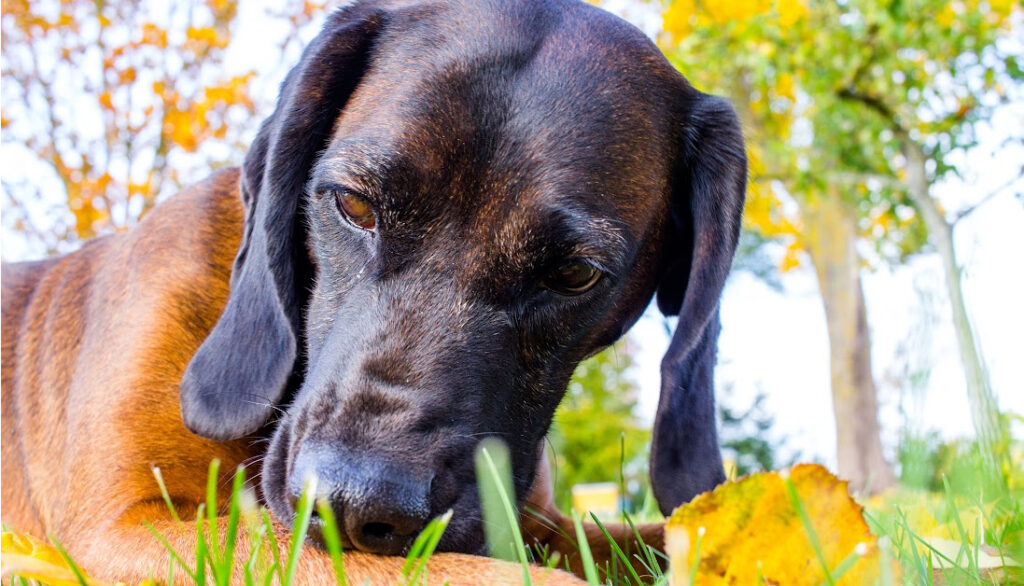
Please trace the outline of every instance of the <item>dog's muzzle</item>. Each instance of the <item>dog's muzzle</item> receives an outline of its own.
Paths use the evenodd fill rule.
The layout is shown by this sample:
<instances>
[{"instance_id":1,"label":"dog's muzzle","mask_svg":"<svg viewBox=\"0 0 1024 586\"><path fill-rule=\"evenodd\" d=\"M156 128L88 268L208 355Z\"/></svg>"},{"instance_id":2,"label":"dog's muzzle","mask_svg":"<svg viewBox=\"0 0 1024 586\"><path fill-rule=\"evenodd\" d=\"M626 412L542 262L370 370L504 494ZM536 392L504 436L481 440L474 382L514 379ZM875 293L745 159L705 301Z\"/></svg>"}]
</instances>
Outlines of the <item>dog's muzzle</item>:
<instances>
[{"instance_id":1,"label":"dog's muzzle","mask_svg":"<svg viewBox=\"0 0 1024 586\"><path fill-rule=\"evenodd\" d=\"M430 511L429 500L432 474L422 474L379 458L347 451L319 449L316 444L302 446L296 458L287 485L287 495L294 506L303 491L315 476L316 501L327 503L336 518L343 547L384 555L400 555L407 551L414 539L428 521ZM323 524L314 509L314 518L309 529L313 540L323 542Z\"/></svg>"}]
</instances>

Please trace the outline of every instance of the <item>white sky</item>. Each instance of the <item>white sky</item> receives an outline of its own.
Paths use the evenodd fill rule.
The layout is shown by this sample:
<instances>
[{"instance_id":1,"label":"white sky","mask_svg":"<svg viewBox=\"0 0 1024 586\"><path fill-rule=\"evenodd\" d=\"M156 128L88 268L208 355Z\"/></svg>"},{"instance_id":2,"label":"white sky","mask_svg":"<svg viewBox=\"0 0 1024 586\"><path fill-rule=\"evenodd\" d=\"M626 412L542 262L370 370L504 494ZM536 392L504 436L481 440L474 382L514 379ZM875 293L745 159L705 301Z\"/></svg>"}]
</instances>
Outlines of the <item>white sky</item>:
<instances>
[{"instance_id":1,"label":"white sky","mask_svg":"<svg viewBox=\"0 0 1024 586\"><path fill-rule=\"evenodd\" d=\"M722 301L723 332L720 341L718 383L733 383L733 404L746 407L758 391L767 393L767 407L776 416L776 433L788 437L788 445L808 457L834 464L834 428L829 389L828 341L822 306L811 270L803 269L784 275L785 293L777 293L747 274L732 275ZM932 373L922 401L902 400L918 429L936 429L945 437L965 436L972 432L963 379L937 257L925 255L894 271L882 270L864 275L874 356L874 370L879 387L885 442L891 451L905 418L899 413L900 392L882 381L894 367L897 346L908 339L923 311L915 286L930 290L937 300L938 322L930 329L931 343L915 345L931 355ZM956 228L956 245L966 272L965 283L969 307L990 369L993 386L1003 408L1024 414L1024 254L1024 204L1012 196L1013 191L1024 191L1024 181L1018 180L1016 187L991 201ZM982 144L969 155L964 164L975 172L968 183L948 182L936 188L949 209L977 199L1015 174L1024 160L1024 150L995 148L1004 136L1024 136L1024 103L1000 110L991 129L983 133ZM285 71L278 63L294 64L298 54L282 59L273 41L285 35L285 23L266 19L261 3L244 3L240 17L247 26L239 26L228 59L229 68L240 72L255 67L260 73L253 89L269 104ZM629 335L638 348L634 373L642 389L639 411L646 421L652 421L659 391L659 362L668 340L663 318L651 308ZM18 149L7 144L0 151L0 173L7 177L25 175L52 182L38 165L32 165ZM661 21L657 13L622 0L622 13L648 31L656 30ZM28 253L16 237L4 233L4 258L19 258ZM304 41L316 33L319 22L304 32Z\"/></svg>"}]
</instances>

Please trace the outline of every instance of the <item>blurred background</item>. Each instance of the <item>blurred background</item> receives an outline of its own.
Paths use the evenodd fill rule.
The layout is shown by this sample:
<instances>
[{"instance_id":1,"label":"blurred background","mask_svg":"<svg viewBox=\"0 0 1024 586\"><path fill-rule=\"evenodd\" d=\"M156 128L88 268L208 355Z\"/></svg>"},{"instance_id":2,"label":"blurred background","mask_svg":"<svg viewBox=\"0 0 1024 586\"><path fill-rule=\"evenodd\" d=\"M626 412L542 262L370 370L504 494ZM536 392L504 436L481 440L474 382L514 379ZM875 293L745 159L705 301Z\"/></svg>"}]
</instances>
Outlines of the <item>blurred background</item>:
<instances>
[{"instance_id":1,"label":"blurred background","mask_svg":"<svg viewBox=\"0 0 1024 586\"><path fill-rule=\"evenodd\" d=\"M808 460L826 463L864 496L892 488L938 490L944 477L1021 488L1024 384L1024 10L1014 0L761 0L656 2L609 0L599 4L640 26L699 90L730 97L743 120L750 160L750 180L741 249L723 299L717 390L723 448L734 476ZM239 164L261 121L272 109L278 85L331 8L320 1L289 0L270 11L262 1L4 0L2 6L2 258L14 262L73 250L88 238L128 229L163 199L218 167ZM622 342L578 368L550 437L559 502L567 506L574 484L611 483L627 510L640 510L649 499L646 483L647 443L659 392L658 365L674 324L651 308Z\"/></svg>"}]
</instances>

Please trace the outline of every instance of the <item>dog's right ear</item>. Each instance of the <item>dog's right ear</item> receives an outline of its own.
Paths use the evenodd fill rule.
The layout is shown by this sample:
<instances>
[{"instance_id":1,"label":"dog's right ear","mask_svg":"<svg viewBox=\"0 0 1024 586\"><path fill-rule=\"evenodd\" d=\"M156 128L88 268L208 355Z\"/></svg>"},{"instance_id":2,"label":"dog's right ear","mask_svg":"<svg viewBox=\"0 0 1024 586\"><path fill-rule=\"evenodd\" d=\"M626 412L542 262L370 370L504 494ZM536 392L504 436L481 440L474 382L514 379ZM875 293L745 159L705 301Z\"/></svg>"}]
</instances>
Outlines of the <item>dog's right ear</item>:
<instances>
[{"instance_id":1,"label":"dog's right ear","mask_svg":"<svg viewBox=\"0 0 1024 586\"><path fill-rule=\"evenodd\" d=\"M310 170L329 139L336 119L368 67L372 46L384 23L384 14L364 3L332 13L322 31L305 50L300 61L283 82L275 112L264 122L243 166L241 189L245 212L244 233L231 276L230 295L221 318L189 363L179 390L183 423L194 433L210 439L224 441L250 435L266 423L282 399L296 365L302 333L302 310L314 272L307 253L303 198Z\"/></svg>"}]
</instances>

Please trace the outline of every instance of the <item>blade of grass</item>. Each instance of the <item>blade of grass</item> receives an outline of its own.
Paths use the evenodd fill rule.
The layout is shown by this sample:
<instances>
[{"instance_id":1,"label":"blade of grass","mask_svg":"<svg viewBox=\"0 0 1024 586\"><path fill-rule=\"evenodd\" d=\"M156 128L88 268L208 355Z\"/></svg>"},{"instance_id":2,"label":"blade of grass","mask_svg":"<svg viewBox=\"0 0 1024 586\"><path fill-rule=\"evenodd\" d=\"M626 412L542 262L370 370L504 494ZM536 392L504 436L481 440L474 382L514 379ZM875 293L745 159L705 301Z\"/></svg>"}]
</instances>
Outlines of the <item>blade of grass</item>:
<instances>
[{"instance_id":1,"label":"blade of grass","mask_svg":"<svg viewBox=\"0 0 1024 586\"><path fill-rule=\"evenodd\" d=\"M616 558L621 560L629 575L638 586L642 584L642 581L630 562L627 554L619 546L606 529L597 516L592 513L590 515L607 540ZM628 539L627 541L627 549L628 547Z\"/></svg>"},{"instance_id":2,"label":"blade of grass","mask_svg":"<svg viewBox=\"0 0 1024 586\"><path fill-rule=\"evenodd\" d=\"M648 546L643 540L642 536L636 527L630 515L626 514L625 517L635 537L641 551L634 555L641 563L656 579L664 576L660 565L657 560L652 547ZM643 554L642 558L639 554Z\"/></svg>"},{"instance_id":3,"label":"blade of grass","mask_svg":"<svg viewBox=\"0 0 1024 586\"><path fill-rule=\"evenodd\" d=\"M886 535L882 535L878 541L880 565L880 576L881 586L894 586L894 579L891 564L891 554L890 550L892 545L890 538Z\"/></svg>"},{"instance_id":4,"label":"blade of grass","mask_svg":"<svg viewBox=\"0 0 1024 586\"><path fill-rule=\"evenodd\" d=\"M178 563L195 583L200 583L195 573L186 563L161 534L155 528L149 521L143 521L144 525L168 552L172 560Z\"/></svg>"},{"instance_id":5,"label":"blade of grass","mask_svg":"<svg viewBox=\"0 0 1024 586\"><path fill-rule=\"evenodd\" d=\"M943 476L943 485L946 499L959 534L961 541L961 550L958 554L958 559L960 554L965 552L968 559L968 570L971 575L979 579L979 571L977 567L976 558L971 558L969 546L970 541L969 536L962 523L960 517L960 511L947 478Z\"/></svg>"},{"instance_id":6,"label":"blade of grass","mask_svg":"<svg viewBox=\"0 0 1024 586\"><path fill-rule=\"evenodd\" d=\"M255 532L250 536L251 548L249 558L244 565L243 574L243 580L247 586L255 586L255 578L254 573L262 545L263 539L262 534Z\"/></svg>"},{"instance_id":7,"label":"blade of grass","mask_svg":"<svg viewBox=\"0 0 1024 586\"><path fill-rule=\"evenodd\" d=\"M83 572L71 558L68 554L65 549L55 536L51 535L50 534L49 539L64 561L68 566L81 586L89 586Z\"/></svg>"},{"instance_id":8,"label":"blade of grass","mask_svg":"<svg viewBox=\"0 0 1024 586\"><path fill-rule=\"evenodd\" d=\"M222 586L230 586L232 574L240 513L240 501L245 479L245 468L239 465L234 476L229 509L229 513L223 552L223 556L218 564L217 577L217 583Z\"/></svg>"},{"instance_id":9,"label":"blade of grass","mask_svg":"<svg viewBox=\"0 0 1024 586\"><path fill-rule=\"evenodd\" d=\"M968 571L961 567L958 563L951 559L933 546L925 539L909 530L908 527L908 532L912 539L920 542L923 546L929 550L929 554L933 555L946 562L950 568L958 571L962 573L968 578L974 581L979 581L979 576ZM927 574L930 576L934 567L929 561Z\"/></svg>"},{"instance_id":10,"label":"blade of grass","mask_svg":"<svg viewBox=\"0 0 1024 586\"><path fill-rule=\"evenodd\" d=\"M701 546L706 530L704 526L699 526L697 533L697 540L694 548L693 561L690 565L688 580L688 585L692 586L696 583L697 572L700 564Z\"/></svg>"},{"instance_id":11,"label":"blade of grass","mask_svg":"<svg viewBox=\"0 0 1024 586\"><path fill-rule=\"evenodd\" d=\"M980 565L980 546L982 538L981 527L981 516L975 519L975 528L976 530L974 544L973 561L976 566L979 577L980 579L982 577Z\"/></svg>"},{"instance_id":12,"label":"blade of grass","mask_svg":"<svg viewBox=\"0 0 1024 586\"><path fill-rule=\"evenodd\" d=\"M335 516L332 509L326 501L320 499L317 503L318 514L321 520L321 530L327 550L331 559L337 581L339 586L348 586L346 571L344 565L344 559L340 539L340 534Z\"/></svg>"},{"instance_id":13,"label":"blade of grass","mask_svg":"<svg viewBox=\"0 0 1024 586\"><path fill-rule=\"evenodd\" d=\"M918 573L919 580L929 586L931 583L931 566L924 561L914 542L913 533L911 530L905 512L897 505L896 510L897 514L900 519L901 527L905 537L910 540L908 545L913 557L914 568Z\"/></svg>"},{"instance_id":14,"label":"blade of grass","mask_svg":"<svg viewBox=\"0 0 1024 586\"><path fill-rule=\"evenodd\" d=\"M205 584L206 569L206 564L209 559L210 553L208 548L204 526L204 515L206 508L204 504L200 504L197 509L196 532L197 546L196 557L195 580L197 586L202 586Z\"/></svg>"},{"instance_id":15,"label":"blade of grass","mask_svg":"<svg viewBox=\"0 0 1024 586\"><path fill-rule=\"evenodd\" d=\"M206 502L207 521L209 532L208 546L210 553L210 560L216 577L216 563L220 556L219 549L219 532L216 519L218 510L217 499L217 483L220 463L219 459L214 458L210 463L208 472Z\"/></svg>"},{"instance_id":16,"label":"blade of grass","mask_svg":"<svg viewBox=\"0 0 1024 586\"><path fill-rule=\"evenodd\" d=\"M403 572L407 579L407 584L418 584L421 573L426 583L426 574L427 562L434 552L452 517L453 511L449 510L444 514L432 520L416 539L410 551L410 557L405 564L408 569L410 560L414 562L411 573ZM414 549L418 553L413 558L411 553Z\"/></svg>"},{"instance_id":17,"label":"blade of grass","mask_svg":"<svg viewBox=\"0 0 1024 586\"><path fill-rule=\"evenodd\" d=\"M809 542L813 549L824 573L826 582L831 586L835 586L835 581L830 571L816 532L796 489L794 484L786 477L785 484L787 494L792 505L796 511L802 523Z\"/></svg>"},{"instance_id":18,"label":"blade of grass","mask_svg":"<svg viewBox=\"0 0 1024 586\"><path fill-rule=\"evenodd\" d=\"M272 569L276 569L278 576L279 583L284 585L284 580L283 567L281 563L279 546L268 511L264 508L263 513L263 519L267 537L271 550L273 563L267 574L268 577L274 575Z\"/></svg>"},{"instance_id":19,"label":"blade of grass","mask_svg":"<svg viewBox=\"0 0 1024 586\"><path fill-rule=\"evenodd\" d=\"M270 586L276 573L279 577L281 574L281 570L279 564L275 562L268 570L264 577L263 586Z\"/></svg>"},{"instance_id":20,"label":"blade of grass","mask_svg":"<svg viewBox=\"0 0 1024 586\"><path fill-rule=\"evenodd\" d=\"M571 514L576 533L580 556L587 582L591 586L599 586L597 569L594 562L593 556L588 543L586 537L580 517L575 510L571 510Z\"/></svg>"},{"instance_id":21,"label":"blade of grass","mask_svg":"<svg viewBox=\"0 0 1024 586\"><path fill-rule=\"evenodd\" d=\"M154 465L151 469L160 489L164 501L171 515L172 519L176 522L180 522L180 518L176 509L172 501L163 478L160 468Z\"/></svg>"},{"instance_id":22,"label":"blade of grass","mask_svg":"<svg viewBox=\"0 0 1024 586\"><path fill-rule=\"evenodd\" d=\"M527 585L532 584L529 571L529 563L519 528L518 515L509 493L511 492L511 472L508 448L499 438L485 438L477 447L475 461L485 526L485 532L492 555L496 553L493 548L504 549L501 553L509 555L508 549L512 549L514 554L508 561L514 561L517 556L523 568L523 583ZM502 510L511 536L511 544L507 542L500 531L496 536L493 527L501 527L498 523ZM492 543L493 537L501 540ZM496 459L501 462L501 469L496 462Z\"/></svg>"},{"instance_id":23,"label":"blade of grass","mask_svg":"<svg viewBox=\"0 0 1024 586\"><path fill-rule=\"evenodd\" d=\"M620 441L619 466L618 470L619 474L619 488L618 507L622 516L624 516L626 511L625 503L626 489L625 472L624 472L626 456L625 455L625 431L620 431ZM625 558L623 562L630 572L635 576L635 571L628 562L628 554L631 547L628 538L625 542ZM617 581L619 573L617 566L620 559L616 557L612 559L612 570ZM611 543L615 544L612 539Z\"/></svg>"},{"instance_id":24,"label":"blade of grass","mask_svg":"<svg viewBox=\"0 0 1024 586\"><path fill-rule=\"evenodd\" d=\"M316 476L312 476L306 480L306 485L298 501L296 508L296 516L292 531L289 553L286 564L284 580L281 586L289 586L293 583L298 561L311 519L317 484Z\"/></svg>"},{"instance_id":25,"label":"blade of grass","mask_svg":"<svg viewBox=\"0 0 1024 586\"><path fill-rule=\"evenodd\" d=\"M516 518L516 523L512 524L506 516L505 501L512 490L511 475L508 469L508 454L504 444L496 442L482 443L477 449L476 461L478 485L483 516L485 534L490 556L507 561L517 561L518 555L515 546L516 539L512 526L518 524L518 514L508 518ZM503 500L502 494L507 496Z\"/></svg>"},{"instance_id":26,"label":"blade of grass","mask_svg":"<svg viewBox=\"0 0 1024 586\"><path fill-rule=\"evenodd\" d=\"M843 559L832 571L833 578L838 582L846 572L858 561L866 554L866 544L860 543L855 546L854 550Z\"/></svg>"}]
</instances>

